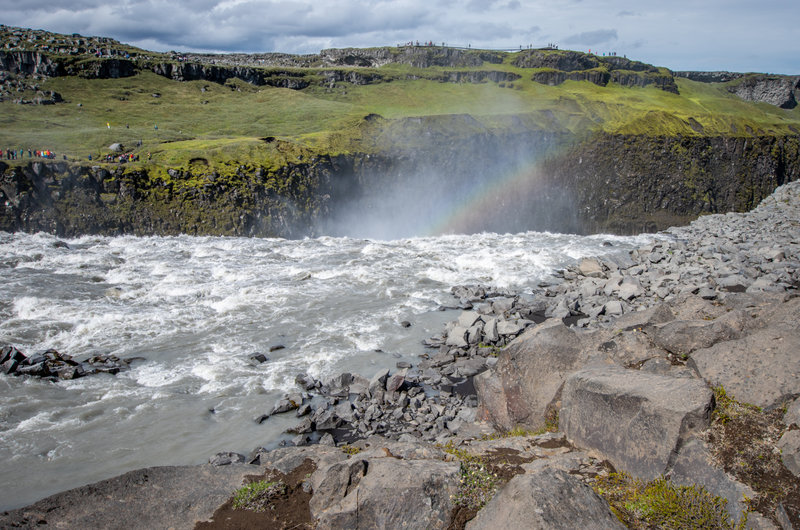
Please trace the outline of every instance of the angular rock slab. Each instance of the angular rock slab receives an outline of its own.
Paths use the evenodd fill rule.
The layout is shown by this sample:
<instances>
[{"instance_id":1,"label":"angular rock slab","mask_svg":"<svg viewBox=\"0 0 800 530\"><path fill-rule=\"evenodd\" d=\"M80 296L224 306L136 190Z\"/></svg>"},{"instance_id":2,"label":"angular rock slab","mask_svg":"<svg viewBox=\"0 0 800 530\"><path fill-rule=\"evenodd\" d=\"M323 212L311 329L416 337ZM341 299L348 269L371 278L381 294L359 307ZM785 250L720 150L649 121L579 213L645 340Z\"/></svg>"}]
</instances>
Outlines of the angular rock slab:
<instances>
[{"instance_id":1,"label":"angular rock slab","mask_svg":"<svg viewBox=\"0 0 800 530\"><path fill-rule=\"evenodd\" d=\"M387 457L362 460L366 465L359 463L355 474L360 476L356 487L351 484L343 498L320 511L311 511L317 519L317 529L366 528L423 528L430 529L447 528L452 510L451 496L456 494L460 478L460 467L458 463L424 460L409 460ZM312 498L312 510L319 507Z\"/></svg>"},{"instance_id":2,"label":"angular rock slab","mask_svg":"<svg viewBox=\"0 0 800 530\"><path fill-rule=\"evenodd\" d=\"M560 427L575 446L594 452L607 459L618 469L640 478L653 479L667 471L677 447L692 434L706 429L709 425L712 406L712 391L699 379L679 378L625 369L615 365L590 367L576 372L568 378L563 389Z\"/></svg>"},{"instance_id":3,"label":"angular rock slab","mask_svg":"<svg viewBox=\"0 0 800 530\"><path fill-rule=\"evenodd\" d=\"M768 409L778 406L800 394L800 331L775 328L767 328L753 333L739 340L718 343L711 347L699 350L693 353L687 365L695 369L700 376L713 386L722 385L729 395L740 401Z\"/></svg>"},{"instance_id":4,"label":"angular rock slab","mask_svg":"<svg viewBox=\"0 0 800 530\"><path fill-rule=\"evenodd\" d=\"M129 472L114 478L66 491L41 500L27 507L0 514L0 528L20 527L69 528L93 529L98 528L160 528L191 529L200 521L209 519L218 507L226 501L234 490L242 485L245 476L260 472L258 467L238 464L219 467L207 465L147 468ZM37 524L44 520L47 524Z\"/></svg>"},{"instance_id":5,"label":"angular rock slab","mask_svg":"<svg viewBox=\"0 0 800 530\"><path fill-rule=\"evenodd\" d=\"M784 465L791 473L800 478L800 431L796 430L789 430L783 435L778 444L781 454L781 458Z\"/></svg>"},{"instance_id":6,"label":"angular rock slab","mask_svg":"<svg viewBox=\"0 0 800 530\"><path fill-rule=\"evenodd\" d=\"M475 519L466 524L466 530L489 530L518 528L537 529L570 528L575 529L616 529L625 528L612 512L606 501L600 497L577 477L559 469L545 468L533 473L518 475L511 479L477 515Z\"/></svg>"},{"instance_id":7,"label":"angular rock slab","mask_svg":"<svg viewBox=\"0 0 800 530\"><path fill-rule=\"evenodd\" d=\"M588 354L583 350L581 341L576 333L559 322L552 323L546 322L528 330L502 350L494 368L475 377L474 382L479 400L479 417L491 421L498 429L509 430L518 425L537 428L544 424L547 407L553 400L567 375L585 363Z\"/></svg>"}]
</instances>

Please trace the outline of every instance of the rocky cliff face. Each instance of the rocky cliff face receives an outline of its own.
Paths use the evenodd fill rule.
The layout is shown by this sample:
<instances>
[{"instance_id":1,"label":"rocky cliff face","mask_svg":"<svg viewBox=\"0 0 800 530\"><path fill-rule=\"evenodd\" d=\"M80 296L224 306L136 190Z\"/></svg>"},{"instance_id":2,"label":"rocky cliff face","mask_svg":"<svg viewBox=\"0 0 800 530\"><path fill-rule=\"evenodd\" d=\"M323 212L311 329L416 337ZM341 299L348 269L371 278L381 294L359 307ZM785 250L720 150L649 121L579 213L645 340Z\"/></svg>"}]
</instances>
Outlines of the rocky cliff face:
<instances>
[{"instance_id":1,"label":"rocky cliff face","mask_svg":"<svg viewBox=\"0 0 800 530\"><path fill-rule=\"evenodd\" d=\"M41 53L33 51L0 51L0 70L18 75L39 75L49 77L54 77L66 74L63 64L53 58Z\"/></svg>"},{"instance_id":2,"label":"rocky cliff face","mask_svg":"<svg viewBox=\"0 0 800 530\"><path fill-rule=\"evenodd\" d=\"M0 230L46 231L63 235L90 233L174 234L178 233L296 237L336 232L343 216L365 215L378 209L389 217L407 211L409 202L390 200L410 190L420 196L413 202L433 218L445 205L480 200L484 207L453 230L469 232L485 230L507 232L527 230L634 233L685 223L701 214L749 210L777 186L800 178L800 137L713 138L641 137L603 135L579 143L567 136L542 133L493 134L482 131L455 141L445 131L428 134L422 147L380 155L323 156L275 170L241 168L229 175L201 165L160 176L123 166L111 169L42 162L11 168L1 164L0 199ZM519 165L532 146L547 155L536 167ZM502 175L523 174L525 179L508 184ZM416 130L409 125L405 133L414 136Z\"/></svg>"},{"instance_id":3,"label":"rocky cliff face","mask_svg":"<svg viewBox=\"0 0 800 530\"><path fill-rule=\"evenodd\" d=\"M727 89L743 99L756 102L763 102L787 109L791 109L797 107L797 99L800 95L800 76L789 77L785 76L772 76L760 74L746 76L736 83L731 84Z\"/></svg>"},{"instance_id":4,"label":"rocky cliff face","mask_svg":"<svg viewBox=\"0 0 800 530\"><path fill-rule=\"evenodd\" d=\"M601 135L573 147L565 153L546 162L543 171L551 188L563 187L572 190L582 229L590 232L607 231L619 233L631 233L660 230L676 224L683 224L701 214L750 210L780 184L800 179L800 137L740 137L696 138Z\"/></svg>"},{"instance_id":5,"label":"rocky cliff face","mask_svg":"<svg viewBox=\"0 0 800 530\"><path fill-rule=\"evenodd\" d=\"M792 76L757 74L746 74L722 71L710 72L680 71L674 73L676 77L683 77L694 81L706 83L730 83L726 90L748 101L768 103L782 108L791 109L797 107L797 101L800 97L800 76Z\"/></svg>"},{"instance_id":6,"label":"rocky cliff face","mask_svg":"<svg viewBox=\"0 0 800 530\"><path fill-rule=\"evenodd\" d=\"M404 46L361 49L351 48L322 50L321 55L322 61L327 64L342 66L376 67L392 63L405 64L418 68L426 68L435 66L460 68L469 67L482 67L484 63L499 64L503 62L504 53L485 50L474 50L444 47L440 46Z\"/></svg>"},{"instance_id":7,"label":"rocky cliff face","mask_svg":"<svg viewBox=\"0 0 800 530\"><path fill-rule=\"evenodd\" d=\"M724 83L742 78L745 74L733 72L723 71L703 72L705 71L675 71L674 76L679 77L686 78L694 81L706 83Z\"/></svg>"},{"instance_id":8,"label":"rocky cliff face","mask_svg":"<svg viewBox=\"0 0 800 530\"><path fill-rule=\"evenodd\" d=\"M567 80L588 81L599 86L605 86L610 82L625 86L643 86L654 85L663 90L678 94L678 89L673 76L669 70L657 68L651 65L616 56L602 57L580 52L552 50L528 50L517 53L512 62L517 67L541 69L531 76L534 81L552 86L558 85Z\"/></svg>"},{"instance_id":9,"label":"rocky cliff face","mask_svg":"<svg viewBox=\"0 0 800 530\"><path fill-rule=\"evenodd\" d=\"M169 176L159 177L140 169L90 167L58 162L53 163L35 162L25 166L10 168L0 162L3 174L0 180L0 231L43 231L69 236L84 234L201 234L303 237L322 212L329 197L326 192L331 175L337 171L336 160L321 158L314 162L281 168L271 173L263 169L223 176L212 169L202 173L202 185L188 185L194 176L191 170L169 170Z\"/></svg>"}]
</instances>

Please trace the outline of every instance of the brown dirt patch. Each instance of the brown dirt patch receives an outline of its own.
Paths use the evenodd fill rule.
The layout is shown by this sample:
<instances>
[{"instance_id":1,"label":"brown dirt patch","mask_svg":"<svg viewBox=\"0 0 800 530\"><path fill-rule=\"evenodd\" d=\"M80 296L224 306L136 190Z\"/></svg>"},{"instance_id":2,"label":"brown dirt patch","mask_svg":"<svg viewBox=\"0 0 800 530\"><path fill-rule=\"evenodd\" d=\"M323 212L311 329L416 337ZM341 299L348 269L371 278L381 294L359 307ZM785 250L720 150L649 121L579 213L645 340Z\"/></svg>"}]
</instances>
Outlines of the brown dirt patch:
<instances>
[{"instance_id":1,"label":"brown dirt patch","mask_svg":"<svg viewBox=\"0 0 800 530\"><path fill-rule=\"evenodd\" d=\"M311 529L313 526L309 504L312 492L303 490L303 483L310 474L314 472L315 468L314 462L307 458L302 464L286 475L273 470L262 475L248 476L247 480L252 483L260 480L281 481L286 485L286 491L274 498L273 509L262 512L237 509L232 508L232 498L216 510L210 521L197 523L194 530L212 530L229 529L247 530L266 529L270 530L277 529L285 530L292 529Z\"/></svg>"},{"instance_id":2,"label":"brown dirt patch","mask_svg":"<svg viewBox=\"0 0 800 530\"><path fill-rule=\"evenodd\" d=\"M714 458L724 470L752 488L758 494L750 503L750 507L780 526L776 513L778 506L782 505L794 528L800 528L800 481L786 469L782 462L776 445L787 428L782 421L783 412L781 408L769 411L764 411L757 408L739 403L721 405L721 411L716 414L707 440L711 443Z\"/></svg>"},{"instance_id":3,"label":"brown dirt patch","mask_svg":"<svg viewBox=\"0 0 800 530\"><path fill-rule=\"evenodd\" d=\"M506 468L512 466L518 466L522 464L531 462L537 458L529 455L528 457L522 456L518 450L507 448L496 448L486 453L482 458L483 461L495 467L499 467ZM515 475L520 474L524 472L520 467L518 471L509 477L509 479Z\"/></svg>"},{"instance_id":4,"label":"brown dirt patch","mask_svg":"<svg viewBox=\"0 0 800 530\"><path fill-rule=\"evenodd\" d=\"M498 448L492 450L481 456L480 460L485 464L488 471L496 476L498 483L498 489L502 487L515 476L524 473L524 469L520 465L535 460L535 457L524 457L520 455L518 450L507 448ZM468 522L475 518L479 510L478 509L464 506L456 506L451 513L451 521L446 530L464 530Z\"/></svg>"}]
</instances>

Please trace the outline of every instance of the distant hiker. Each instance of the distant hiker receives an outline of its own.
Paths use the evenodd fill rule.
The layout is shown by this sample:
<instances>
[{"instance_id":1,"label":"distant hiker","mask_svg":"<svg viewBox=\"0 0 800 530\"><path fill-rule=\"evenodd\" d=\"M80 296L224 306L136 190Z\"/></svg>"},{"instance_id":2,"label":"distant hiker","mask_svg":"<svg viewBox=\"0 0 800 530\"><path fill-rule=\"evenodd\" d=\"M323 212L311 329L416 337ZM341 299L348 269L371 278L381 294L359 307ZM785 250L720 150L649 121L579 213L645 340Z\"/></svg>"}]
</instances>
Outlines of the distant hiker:
<instances>
[{"instance_id":1,"label":"distant hiker","mask_svg":"<svg viewBox=\"0 0 800 530\"><path fill-rule=\"evenodd\" d=\"M157 124L154 124L154 130L158 130L158 128Z\"/></svg>"}]
</instances>

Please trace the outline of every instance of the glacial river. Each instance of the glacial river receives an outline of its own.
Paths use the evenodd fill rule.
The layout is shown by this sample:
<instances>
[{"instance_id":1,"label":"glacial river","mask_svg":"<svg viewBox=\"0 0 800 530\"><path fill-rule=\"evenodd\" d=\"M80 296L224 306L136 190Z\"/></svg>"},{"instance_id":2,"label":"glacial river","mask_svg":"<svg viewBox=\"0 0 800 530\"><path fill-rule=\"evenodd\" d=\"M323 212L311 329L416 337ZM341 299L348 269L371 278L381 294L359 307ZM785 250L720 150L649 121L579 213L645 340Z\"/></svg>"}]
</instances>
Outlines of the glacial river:
<instances>
[{"instance_id":1,"label":"glacial river","mask_svg":"<svg viewBox=\"0 0 800 530\"><path fill-rule=\"evenodd\" d=\"M299 240L198 237L86 237L63 241L46 234L0 234L0 346L12 344L28 354L51 348L80 360L100 353L142 358L127 372L53 383L32 378L0 376L0 510L22 506L59 491L100 480L140 467L202 463L223 449L247 453L257 446L274 446L297 420L291 413L257 424L253 418L268 412L281 394L294 388L294 376L305 371L320 379L346 370L371 377L379 368L394 368L397 361L419 362L423 339L440 333L445 322L458 316L454 311L437 311L438 306L455 304L449 293L451 285L479 284L525 290L581 257L625 251L643 243L649 237L583 236L542 233L457 235L384 241L327 237ZM249 358L258 351L270 359L255 365Z\"/></svg>"}]
</instances>

